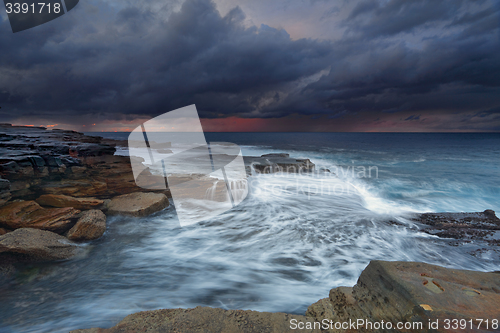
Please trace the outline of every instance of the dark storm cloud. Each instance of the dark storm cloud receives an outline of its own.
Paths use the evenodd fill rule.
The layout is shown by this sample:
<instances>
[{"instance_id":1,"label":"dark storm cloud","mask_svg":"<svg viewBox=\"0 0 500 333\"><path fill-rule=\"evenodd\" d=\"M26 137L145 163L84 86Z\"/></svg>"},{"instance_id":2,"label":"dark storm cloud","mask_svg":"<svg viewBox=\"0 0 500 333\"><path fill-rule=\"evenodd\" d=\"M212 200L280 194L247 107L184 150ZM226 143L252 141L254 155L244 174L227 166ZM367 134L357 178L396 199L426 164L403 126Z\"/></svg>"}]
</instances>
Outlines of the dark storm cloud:
<instances>
[{"instance_id":1,"label":"dark storm cloud","mask_svg":"<svg viewBox=\"0 0 500 333\"><path fill-rule=\"evenodd\" d=\"M210 118L232 116L270 118L296 114L311 115L326 114L332 118L358 115L406 112L405 118L417 114L423 116L410 119L414 122L425 119L425 113L466 114L460 117L485 117L498 123L491 123L492 128L499 125L496 111L500 106L500 70L499 7L490 1L424 1L402 0L358 1L335 27L344 31L343 37L335 40L291 39L286 31L263 25L259 27L243 25L245 14L237 7L222 17L213 3L207 0L186 0L177 11L175 2L152 1L147 3L94 1L82 2L72 12L53 22L22 33L12 34L7 21L0 22L0 114L3 122L23 116L50 119L78 119L84 115L93 119L132 120L140 115L153 116L183 106L196 103L202 117Z\"/></svg>"},{"instance_id":2,"label":"dark storm cloud","mask_svg":"<svg viewBox=\"0 0 500 333\"><path fill-rule=\"evenodd\" d=\"M346 25L350 27L352 32L359 32L365 39L380 36L397 34L403 32L408 33L423 25L448 20L457 14L457 8L462 7L465 1L457 0L393 0L391 1L362 1L357 4L352 11L345 22Z\"/></svg>"},{"instance_id":3,"label":"dark storm cloud","mask_svg":"<svg viewBox=\"0 0 500 333\"><path fill-rule=\"evenodd\" d=\"M306 40L292 41L286 32L265 26L246 29L240 23L244 14L237 8L224 17L220 16L213 3L208 1L190 0L184 3L180 11L172 14L164 21L147 8L126 7L118 11L113 18L105 18L113 12L102 3L94 17L91 6L82 5L82 10L74 14L98 18L93 22L79 22L73 27L71 20L60 21L57 26L42 26L38 31L15 35L6 33L8 23L4 21L1 27L3 31L0 43L1 50L8 50L0 55L2 77L0 101L7 108L18 109L25 113L58 114L62 111L75 114L80 112L148 114L153 115L190 104L199 103L204 116L215 116L226 113L248 113L254 110L253 104L270 90L317 72L326 66L331 47L328 43Z\"/></svg>"}]
</instances>

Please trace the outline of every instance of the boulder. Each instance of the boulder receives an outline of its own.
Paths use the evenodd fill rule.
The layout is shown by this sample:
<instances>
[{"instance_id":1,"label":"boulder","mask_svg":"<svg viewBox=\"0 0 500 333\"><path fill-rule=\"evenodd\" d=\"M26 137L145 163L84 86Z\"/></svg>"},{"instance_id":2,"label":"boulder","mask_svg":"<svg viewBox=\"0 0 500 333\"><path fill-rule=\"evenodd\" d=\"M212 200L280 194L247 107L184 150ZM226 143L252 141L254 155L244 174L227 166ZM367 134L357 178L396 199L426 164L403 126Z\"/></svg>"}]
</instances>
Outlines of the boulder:
<instances>
[{"instance_id":1,"label":"boulder","mask_svg":"<svg viewBox=\"0 0 500 333\"><path fill-rule=\"evenodd\" d=\"M80 214L80 217L75 225L68 231L67 235L68 239L75 241L79 241L92 240L99 238L103 235L106 229L106 216L102 211L98 210L89 210Z\"/></svg>"},{"instance_id":2,"label":"boulder","mask_svg":"<svg viewBox=\"0 0 500 333\"><path fill-rule=\"evenodd\" d=\"M72 218L81 211L71 208L56 208L48 209L42 208L39 204L34 201L17 201L19 202L14 202L0 208L0 225L10 229L27 228L33 228L62 233L68 230L74 222Z\"/></svg>"},{"instance_id":3,"label":"boulder","mask_svg":"<svg viewBox=\"0 0 500 333\"><path fill-rule=\"evenodd\" d=\"M72 207L76 209L82 210L86 210L98 208L103 205L103 201L95 198L77 198L69 196L63 195L50 194L46 194L39 197L36 201L39 205L46 206L61 208L66 207Z\"/></svg>"},{"instance_id":4,"label":"boulder","mask_svg":"<svg viewBox=\"0 0 500 333\"><path fill-rule=\"evenodd\" d=\"M4 235L0 236L0 253L15 253L25 255L36 260L44 261L53 260L58 260L70 258L76 254L76 248L68 239L64 237L49 231L40 230L29 228L20 228Z\"/></svg>"},{"instance_id":5,"label":"boulder","mask_svg":"<svg viewBox=\"0 0 500 333\"><path fill-rule=\"evenodd\" d=\"M410 322L414 331L450 332L445 327L445 320L462 319L469 323L470 319L477 326L477 319L489 320L498 319L498 306L500 302L500 275L496 273L489 273L445 268L438 266L416 262L394 262L372 261L362 273L359 278L357 283L353 288L343 287L332 289L328 298L322 299L308 308L306 315L311 317L318 321L326 319L336 322L343 322L351 320L363 320L371 322L379 322L383 321L393 323ZM428 329L428 321L440 323L437 328ZM365 325L356 328L360 331L370 331L370 327ZM327 332L345 332L346 330L333 330ZM463 332L473 332L473 329L467 329Z\"/></svg>"},{"instance_id":6,"label":"boulder","mask_svg":"<svg viewBox=\"0 0 500 333\"><path fill-rule=\"evenodd\" d=\"M75 330L69 333L99 333L138 332L158 333L171 332L227 332L236 333L251 332L270 333L293 332L297 331L304 332L322 332L319 328L319 323L316 324L316 329L314 329L314 324L311 319L304 316L281 313L260 312L247 310L228 310L206 307L197 307L193 309L169 309L139 312L128 316L114 327L107 329L98 329L98 328ZM303 325L304 329L296 329Z\"/></svg>"},{"instance_id":7,"label":"boulder","mask_svg":"<svg viewBox=\"0 0 500 333\"><path fill-rule=\"evenodd\" d=\"M168 198L163 194L159 193L147 193L138 192L124 195L113 198L109 203L107 207L107 214L112 215L126 215L138 217L146 216L161 210L169 206Z\"/></svg>"}]
</instances>

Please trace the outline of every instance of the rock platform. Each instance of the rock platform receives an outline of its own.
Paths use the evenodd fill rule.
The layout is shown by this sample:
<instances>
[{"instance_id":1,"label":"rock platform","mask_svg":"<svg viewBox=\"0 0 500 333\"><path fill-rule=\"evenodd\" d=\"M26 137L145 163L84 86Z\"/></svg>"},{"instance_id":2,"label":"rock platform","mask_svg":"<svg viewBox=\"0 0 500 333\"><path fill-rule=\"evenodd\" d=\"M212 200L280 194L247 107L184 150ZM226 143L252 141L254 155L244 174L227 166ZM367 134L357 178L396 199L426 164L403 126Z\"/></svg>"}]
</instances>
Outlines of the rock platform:
<instances>
[{"instance_id":1,"label":"rock platform","mask_svg":"<svg viewBox=\"0 0 500 333\"><path fill-rule=\"evenodd\" d=\"M130 315L113 327L107 329L95 328L74 330L70 333L102 333L135 332L162 333L175 332L348 332L499 332L499 326L493 326L500 321L498 307L500 303L500 274L452 269L416 262L396 262L372 261L362 273L354 287L341 287L332 289L327 297L311 305L306 312L305 316L276 313L236 310L227 310L205 307L199 307L192 309L169 309L140 312ZM465 322L465 327L459 330L451 329L454 320ZM482 319L482 328L477 329L480 323L478 319ZM484 323L488 320L488 329Z\"/></svg>"}]
</instances>

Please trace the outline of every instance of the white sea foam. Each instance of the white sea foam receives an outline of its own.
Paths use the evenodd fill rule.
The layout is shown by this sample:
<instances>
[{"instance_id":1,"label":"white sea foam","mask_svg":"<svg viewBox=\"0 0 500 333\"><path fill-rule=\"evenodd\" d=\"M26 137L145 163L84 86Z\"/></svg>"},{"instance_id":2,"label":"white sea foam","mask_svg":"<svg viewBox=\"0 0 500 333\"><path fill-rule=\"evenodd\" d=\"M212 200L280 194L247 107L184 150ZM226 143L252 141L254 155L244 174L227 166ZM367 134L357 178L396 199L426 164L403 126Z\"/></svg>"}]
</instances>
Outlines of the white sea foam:
<instances>
[{"instance_id":1,"label":"white sea foam","mask_svg":"<svg viewBox=\"0 0 500 333\"><path fill-rule=\"evenodd\" d=\"M440 180L438 176L421 179L389 166L394 162L389 157L379 164L379 178L361 178L349 171L333 175L327 172L299 175L294 174L254 175L249 179L250 194L240 205L207 221L186 227L180 227L173 207L147 218L112 217L108 221L108 230L103 238L88 245L95 255L51 266L42 266L38 275L27 283L9 288L2 296L1 312L7 315L14 331L33 332L66 332L72 329L87 327L109 327L128 314L143 310L204 305L217 307L292 312L303 314L307 306L328 295L330 289L339 286L353 286L365 266L373 259L420 261L451 267L489 271L498 270L497 258L486 254L477 258L468 254L467 244L453 248L446 240L419 231L419 226L408 218L414 212L437 210L459 211L488 208L490 198L498 196L498 192L487 193L483 187L460 180ZM353 165L351 156L338 155L339 149L331 156L326 148L324 152L293 151L292 157L311 158L318 168L346 167ZM243 154L255 156L278 151L265 147L243 146ZM458 195L471 192L478 195L461 200Z\"/></svg>"}]
</instances>

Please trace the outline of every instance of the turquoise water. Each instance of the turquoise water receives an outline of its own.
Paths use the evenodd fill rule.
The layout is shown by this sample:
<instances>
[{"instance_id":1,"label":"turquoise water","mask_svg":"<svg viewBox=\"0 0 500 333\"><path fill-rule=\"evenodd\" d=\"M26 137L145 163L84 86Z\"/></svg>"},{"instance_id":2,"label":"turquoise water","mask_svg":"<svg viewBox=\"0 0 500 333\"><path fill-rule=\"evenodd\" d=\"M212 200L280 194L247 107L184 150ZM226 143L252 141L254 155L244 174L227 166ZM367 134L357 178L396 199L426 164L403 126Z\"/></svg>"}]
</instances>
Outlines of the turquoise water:
<instances>
[{"instance_id":1,"label":"turquoise water","mask_svg":"<svg viewBox=\"0 0 500 333\"><path fill-rule=\"evenodd\" d=\"M150 309L203 306L289 312L303 314L310 304L326 296L332 287L354 285L361 272L372 259L420 261L451 267L488 271L500 269L499 257L488 253L478 257L470 255L471 245L450 246L447 240L422 233L408 218L415 212L500 210L500 134L259 133L206 133L207 142L226 141L239 144L246 156L285 151L296 158L310 158L317 166L332 171L303 175L257 175L250 177L250 195L237 207L208 221L183 228L179 227L174 206L147 218L108 218L108 228L102 239L84 244L85 255L68 261L24 267L21 273L0 291L0 332L65 332L76 328L111 327L129 313ZM126 138L126 134L112 133L115 138ZM391 224L389 220L398 220L399 225ZM127 150L118 150L119 154L127 154Z\"/></svg>"}]
</instances>

